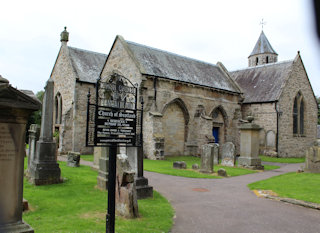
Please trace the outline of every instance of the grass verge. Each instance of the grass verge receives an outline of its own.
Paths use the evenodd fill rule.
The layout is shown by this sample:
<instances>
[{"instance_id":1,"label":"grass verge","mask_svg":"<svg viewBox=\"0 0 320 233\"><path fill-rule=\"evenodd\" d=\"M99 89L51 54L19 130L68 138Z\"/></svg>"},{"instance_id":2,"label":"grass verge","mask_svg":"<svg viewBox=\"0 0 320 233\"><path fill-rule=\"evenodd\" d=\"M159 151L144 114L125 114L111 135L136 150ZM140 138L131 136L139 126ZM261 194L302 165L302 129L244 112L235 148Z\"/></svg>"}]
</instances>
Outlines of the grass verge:
<instances>
[{"instance_id":1,"label":"grass verge","mask_svg":"<svg viewBox=\"0 0 320 233\"><path fill-rule=\"evenodd\" d=\"M213 179L218 178L222 178L217 176L217 174L205 174L191 169L192 165L196 163L199 164L201 163L200 158L196 157L188 156L181 156L177 157L168 157L164 160L152 160L144 159L144 170L163 174L193 178L209 178ZM227 172L228 176L236 176L254 173L258 172L258 171L247 169L235 167L229 167L218 165L214 165L214 170L216 173L219 168L224 168ZM173 161L185 161L187 164L187 169L173 169ZM264 170L270 170L279 168L279 166L267 165Z\"/></svg>"},{"instance_id":2,"label":"grass verge","mask_svg":"<svg viewBox=\"0 0 320 233\"><path fill-rule=\"evenodd\" d=\"M320 204L320 174L308 173L296 173L292 172L294 173L289 173L270 178L266 180L259 181L248 185L251 190L271 190L276 193L281 197L293 198L294 199L306 201Z\"/></svg>"},{"instance_id":3,"label":"grass verge","mask_svg":"<svg viewBox=\"0 0 320 233\"><path fill-rule=\"evenodd\" d=\"M305 162L305 158L276 158L263 155L258 156L260 157L262 161L266 162L283 163L303 163Z\"/></svg>"},{"instance_id":4,"label":"grass verge","mask_svg":"<svg viewBox=\"0 0 320 233\"><path fill-rule=\"evenodd\" d=\"M91 154L87 155L80 155L80 159L92 162L94 161L94 156Z\"/></svg>"},{"instance_id":5,"label":"grass verge","mask_svg":"<svg viewBox=\"0 0 320 233\"><path fill-rule=\"evenodd\" d=\"M80 165L80 168L75 168L67 167L64 162L59 162L62 172L62 176L66 179L65 183L45 186L34 186L30 184L25 180L24 185L24 198L28 200L32 210L23 213L23 219L35 229L35 232L105 232L105 219L107 207L107 192L99 190L95 187L97 182L96 178L98 174L89 167ZM140 218L128 220L118 217L116 219L116 232L168 232L172 226L174 212L168 201L158 193L154 191L154 198L147 199L138 201L139 207Z\"/></svg>"}]
</instances>

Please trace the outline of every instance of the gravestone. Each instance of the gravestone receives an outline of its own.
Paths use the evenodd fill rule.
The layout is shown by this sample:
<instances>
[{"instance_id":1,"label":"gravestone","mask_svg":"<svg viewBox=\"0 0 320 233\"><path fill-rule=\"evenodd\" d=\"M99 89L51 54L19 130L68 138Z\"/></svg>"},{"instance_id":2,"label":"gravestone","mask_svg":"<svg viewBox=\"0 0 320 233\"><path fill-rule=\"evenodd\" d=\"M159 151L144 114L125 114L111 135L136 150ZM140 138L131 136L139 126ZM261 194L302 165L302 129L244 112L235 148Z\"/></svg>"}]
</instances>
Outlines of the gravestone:
<instances>
[{"instance_id":1,"label":"gravestone","mask_svg":"<svg viewBox=\"0 0 320 233\"><path fill-rule=\"evenodd\" d=\"M213 145L213 161L214 165L218 165L219 163L219 145L220 144L216 143L211 144Z\"/></svg>"},{"instance_id":2,"label":"gravestone","mask_svg":"<svg viewBox=\"0 0 320 233\"><path fill-rule=\"evenodd\" d=\"M173 168L178 169L186 169L187 168L187 164L183 161L177 161L173 162Z\"/></svg>"},{"instance_id":3,"label":"gravestone","mask_svg":"<svg viewBox=\"0 0 320 233\"><path fill-rule=\"evenodd\" d=\"M221 168L220 169L219 168L217 172L218 176L227 177L227 173L225 169Z\"/></svg>"},{"instance_id":4,"label":"gravestone","mask_svg":"<svg viewBox=\"0 0 320 233\"><path fill-rule=\"evenodd\" d=\"M253 169L258 169L260 170L265 168L261 165L261 159L258 157L259 153L259 132L261 129L261 127L253 122L254 118L250 116L248 118L248 123L245 123L240 126L240 156L238 160L238 166Z\"/></svg>"},{"instance_id":5,"label":"gravestone","mask_svg":"<svg viewBox=\"0 0 320 233\"><path fill-rule=\"evenodd\" d=\"M135 184L134 179L135 173L132 169L128 160L128 156L124 154L117 154L116 185L116 204L115 206L117 215L127 218L135 218L139 217L138 208L137 196Z\"/></svg>"},{"instance_id":6,"label":"gravestone","mask_svg":"<svg viewBox=\"0 0 320 233\"><path fill-rule=\"evenodd\" d=\"M311 147L306 151L306 155L305 170L307 172L316 173L320 173L320 139L317 139L314 143L312 147Z\"/></svg>"},{"instance_id":7,"label":"gravestone","mask_svg":"<svg viewBox=\"0 0 320 233\"><path fill-rule=\"evenodd\" d=\"M42 114L40 136L39 140L36 144L36 151L34 159L30 162L28 170L28 178L30 183L37 185L43 185L60 183L63 181L60 177L61 171L57 162L56 155L56 143L53 137L53 117L54 95L54 84L52 79L50 78L47 82L43 99Z\"/></svg>"},{"instance_id":8,"label":"gravestone","mask_svg":"<svg viewBox=\"0 0 320 233\"><path fill-rule=\"evenodd\" d=\"M235 161L235 147L233 143L231 142L227 142L221 146L221 154L222 158L221 165L223 166L227 166L234 167Z\"/></svg>"},{"instance_id":9,"label":"gravestone","mask_svg":"<svg viewBox=\"0 0 320 233\"><path fill-rule=\"evenodd\" d=\"M32 228L22 220L23 200L23 182L25 147L25 139L26 125L29 117L32 112L40 109L41 103L36 99L19 91L11 86L8 81L0 76L0 188L0 232L34 232Z\"/></svg>"},{"instance_id":10,"label":"gravestone","mask_svg":"<svg viewBox=\"0 0 320 233\"><path fill-rule=\"evenodd\" d=\"M35 124L31 124L29 130L28 129L29 134L29 138L28 142L29 146L28 153L28 169L30 166L30 162L34 160L36 149L36 143L39 139L40 132L40 128L39 125Z\"/></svg>"},{"instance_id":11,"label":"gravestone","mask_svg":"<svg viewBox=\"0 0 320 233\"><path fill-rule=\"evenodd\" d=\"M267 132L266 137L266 144L267 148L275 148L276 144L275 142L276 140L276 136L274 132L274 131L271 130Z\"/></svg>"},{"instance_id":12,"label":"gravestone","mask_svg":"<svg viewBox=\"0 0 320 233\"><path fill-rule=\"evenodd\" d=\"M107 147L101 147L100 151L99 166L97 181L97 187L103 190L107 190L108 188L108 177L109 171L108 173L109 165L109 148Z\"/></svg>"},{"instance_id":13,"label":"gravestone","mask_svg":"<svg viewBox=\"0 0 320 233\"><path fill-rule=\"evenodd\" d=\"M213 173L213 166L214 168L213 159L213 144L204 144L206 145L202 145L201 161L201 165L200 172L205 173Z\"/></svg>"},{"instance_id":14,"label":"gravestone","mask_svg":"<svg viewBox=\"0 0 320 233\"><path fill-rule=\"evenodd\" d=\"M200 167L199 164L195 163L197 164L193 164L192 167L193 170L199 170Z\"/></svg>"},{"instance_id":15,"label":"gravestone","mask_svg":"<svg viewBox=\"0 0 320 233\"><path fill-rule=\"evenodd\" d=\"M78 152L69 151L67 155L67 166L72 167L79 167L80 165L80 153Z\"/></svg>"},{"instance_id":16,"label":"gravestone","mask_svg":"<svg viewBox=\"0 0 320 233\"><path fill-rule=\"evenodd\" d=\"M143 199L153 197L153 187L148 184L148 179L143 176L143 152L141 147L127 147L126 150L126 154L127 154L130 165L133 169L135 173L135 182L137 193L137 198L139 199Z\"/></svg>"}]
</instances>

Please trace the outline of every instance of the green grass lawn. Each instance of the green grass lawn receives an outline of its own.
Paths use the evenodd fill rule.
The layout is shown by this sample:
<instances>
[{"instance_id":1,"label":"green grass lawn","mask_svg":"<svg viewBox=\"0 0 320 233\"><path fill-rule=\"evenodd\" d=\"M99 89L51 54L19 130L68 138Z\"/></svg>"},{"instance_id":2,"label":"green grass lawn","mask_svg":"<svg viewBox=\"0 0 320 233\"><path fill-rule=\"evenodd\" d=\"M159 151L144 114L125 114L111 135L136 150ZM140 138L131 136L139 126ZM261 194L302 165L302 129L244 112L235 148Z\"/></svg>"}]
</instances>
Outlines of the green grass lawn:
<instances>
[{"instance_id":1,"label":"green grass lawn","mask_svg":"<svg viewBox=\"0 0 320 233\"><path fill-rule=\"evenodd\" d=\"M200 165L201 162L199 157L185 156L181 156L177 157L168 157L164 160L152 160L144 159L144 170L149 171L165 174L169 175L178 176L193 178L221 178L214 174L204 174L194 170L192 170L192 165L196 163ZM229 167L218 165L214 165L214 172L217 172L219 168L224 168L227 172L228 176L236 176L259 172L253 170L235 167ZM173 169L173 161L185 161L187 164L187 169ZM264 170L270 170L280 168L277 166L267 165Z\"/></svg>"},{"instance_id":2,"label":"green grass lawn","mask_svg":"<svg viewBox=\"0 0 320 233\"><path fill-rule=\"evenodd\" d=\"M258 157L260 157L262 161L267 162L284 163L303 163L305 162L305 158L275 158L267 156L261 155Z\"/></svg>"},{"instance_id":3,"label":"green grass lawn","mask_svg":"<svg viewBox=\"0 0 320 233\"><path fill-rule=\"evenodd\" d=\"M87 155L80 155L80 159L92 162L94 161L94 156L91 154Z\"/></svg>"},{"instance_id":4,"label":"green grass lawn","mask_svg":"<svg viewBox=\"0 0 320 233\"><path fill-rule=\"evenodd\" d=\"M320 174L308 173L288 173L282 175L270 178L266 180L259 181L248 185L249 188L253 190L271 190L278 194L280 197L284 197L296 199L320 204Z\"/></svg>"},{"instance_id":5,"label":"green grass lawn","mask_svg":"<svg viewBox=\"0 0 320 233\"><path fill-rule=\"evenodd\" d=\"M24 183L24 198L28 200L32 211L28 211L23 214L23 219L34 228L35 232L105 232L105 218L107 210L107 192L99 190L95 187L97 183L97 173L89 167L81 165L77 168L67 167L65 162L59 162L62 172L62 176L67 180L61 184L42 186L34 186L30 184L25 180ZM128 220L118 217L116 219L116 232L168 232L172 226L174 211L168 201L158 193L154 191L154 198L147 199L138 201L140 218L136 219Z\"/></svg>"}]
</instances>

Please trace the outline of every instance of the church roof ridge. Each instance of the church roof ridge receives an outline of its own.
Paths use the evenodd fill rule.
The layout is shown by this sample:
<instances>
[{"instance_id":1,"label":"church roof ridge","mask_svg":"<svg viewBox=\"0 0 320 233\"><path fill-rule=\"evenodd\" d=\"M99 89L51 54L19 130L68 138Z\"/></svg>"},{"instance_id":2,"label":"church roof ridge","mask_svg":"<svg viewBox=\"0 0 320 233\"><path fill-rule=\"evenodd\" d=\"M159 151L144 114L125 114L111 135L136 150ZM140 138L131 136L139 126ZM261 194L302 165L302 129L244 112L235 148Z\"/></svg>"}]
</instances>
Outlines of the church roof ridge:
<instances>
[{"instance_id":1,"label":"church roof ridge","mask_svg":"<svg viewBox=\"0 0 320 233\"><path fill-rule=\"evenodd\" d=\"M107 56L107 54L99 52L97 52L89 50L79 48L70 46L66 46L70 49L78 50L83 52L95 54L100 55Z\"/></svg>"},{"instance_id":2,"label":"church roof ridge","mask_svg":"<svg viewBox=\"0 0 320 233\"><path fill-rule=\"evenodd\" d=\"M150 46L145 45L138 43L126 40L125 40L127 43L132 44L138 46L145 47L145 48L154 50L160 52L165 53L169 55L180 57L186 59L191 60L205 64L215 66L217 67L217 65L212 63L201 60L194 58L182 55L172 52L164 50Z\"/></svg>"},{"instance_id":3,"label":"church roof ridge","mask_svg":"<svg viewBox=\"0 0 320 233\"><path fill-rule=\"evenodd\" d=\"M268 53L274 54L278 55L272 47L265 34L264 35L264 31L262 30L257 42L256 43L254 48L249 57L250 57L254 55Z\"/></svg>"},{"instance_id":4,"label":"church roof ridge","mask_svg":"<svg viewBox=\"0 0 320 233\"><path fill-rule=\"evenodd\" d=\"M107 55L105 54L100 53L82 49L72 47L68 46L70 59L71 59L71 63L79 81L91 83L96 83L100 75L100 73L103 68Z\"/></svg>"},{"instance_id":5,"label":"church roof ridge","mask_svg":"<svg viewBox=\"0 0 320 233\"><path fill-rule=\"evenodd\" d=\"M148 46L125 40L126 43L129 49L141 68L143 74L153 76L174 80L183 82L227 91L235 93L241 93L241 91L234 83L231 77L225 74L221 67L217 65L202 61L177 54Z\"/></svg>"}]
</instances>

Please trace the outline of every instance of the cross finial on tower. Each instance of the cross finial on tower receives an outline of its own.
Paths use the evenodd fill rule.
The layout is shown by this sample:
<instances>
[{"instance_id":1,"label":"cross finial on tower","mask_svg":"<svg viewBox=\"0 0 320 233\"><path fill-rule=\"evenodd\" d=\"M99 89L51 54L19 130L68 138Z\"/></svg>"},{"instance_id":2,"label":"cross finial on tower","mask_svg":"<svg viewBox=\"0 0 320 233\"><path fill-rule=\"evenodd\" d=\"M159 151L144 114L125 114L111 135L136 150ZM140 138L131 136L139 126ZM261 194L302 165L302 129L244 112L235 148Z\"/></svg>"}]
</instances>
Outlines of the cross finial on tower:
<instances>
[{"instance_id":1,"label":"cross finial on tower","mask_svg":"<svg viewBox=\"0 0 320 233\"><path fill-rule=\"evenodd\" d=\"M261 26L262 24L262 31L265 24L266 26L266 23L263 18L260 23Z\"/></svg>"}]
</instances>

